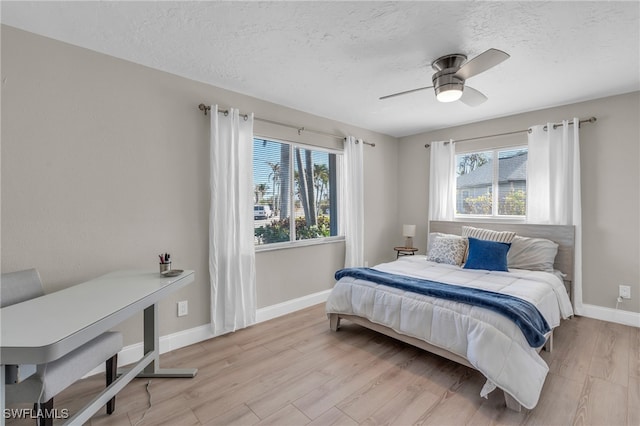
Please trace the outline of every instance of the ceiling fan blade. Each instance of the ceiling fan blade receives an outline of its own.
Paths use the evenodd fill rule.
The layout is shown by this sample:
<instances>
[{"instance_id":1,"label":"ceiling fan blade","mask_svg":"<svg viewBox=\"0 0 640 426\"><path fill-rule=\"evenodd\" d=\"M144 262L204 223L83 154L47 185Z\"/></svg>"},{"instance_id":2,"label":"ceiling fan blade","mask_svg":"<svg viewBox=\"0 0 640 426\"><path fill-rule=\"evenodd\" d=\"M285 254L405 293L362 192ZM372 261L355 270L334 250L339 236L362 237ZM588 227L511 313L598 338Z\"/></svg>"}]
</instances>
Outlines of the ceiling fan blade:
<instances>
[{"instance_id":1,"label":"ceiling fan blade","mask_svg":"<svg viewBox=\"0 0 640 426\"><path fill-rule=\"evenodd\" d=\"M462 96L459 100L469 106L474 107L479 105L485 102L488 98L483 94L477 90L472 88L468 86L465 86Z\"/></svg>"},{"instance_id":2,"label":"ceiling fan blade","mask_svg":"<svg viewBox=\"0 0 640 426\"><path fill-rule=\"evenodd\" d=\"M426 86L428 87L424 87L413 89L406 91L396 93L380 97L379 100L382 100L390 98L407 94L415 92L433 88L433 86Z\"/></svg>"},{"instance_id":3,"label":"ceiling fan blade","mask_svg":"<svg viewBox=\"0 0 640 426\"><path fill-rule=\"evenodd\" d=\"M491 48L462 65L458 71L454 75L459 78L465 80L489 69L499 64L509 58L510 55L500 50Z\"/></svg>"}]
</instances>

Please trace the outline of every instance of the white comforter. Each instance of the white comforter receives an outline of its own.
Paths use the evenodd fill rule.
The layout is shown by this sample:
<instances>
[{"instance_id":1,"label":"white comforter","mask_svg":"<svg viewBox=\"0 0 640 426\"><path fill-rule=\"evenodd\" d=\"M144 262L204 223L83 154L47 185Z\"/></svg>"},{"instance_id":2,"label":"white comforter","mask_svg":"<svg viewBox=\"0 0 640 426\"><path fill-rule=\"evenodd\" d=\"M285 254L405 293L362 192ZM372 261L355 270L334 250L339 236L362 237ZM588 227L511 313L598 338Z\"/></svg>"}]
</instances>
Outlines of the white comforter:
<instances>
[{"instance_id":1,"label":"white comforter","mask_svg":"<svg viewBox=\"0 0 640 426\"><path fill-rule=\"evenodd\" d=\"M337 282L329 297L326 307L328 313L356 315L390 328L399 333L420 339L464 357L487 378L487 384L483 389L483 397L496 386L507 392L523 406L530 409L536 406L549 367L534 348L530 347L520 329L508 318L487 309L413 293L346 276ZM456 285L479 288L515 296L533 303L543 315L551 328L558 326L561 318L567 318L574 314L563 283L556 275L544 272L513 270L509 272L494 272L463 269L459 267L426 261L424 256L405 256L394 262L378 265L373 269Z\"/></svg>"}]
</instances>

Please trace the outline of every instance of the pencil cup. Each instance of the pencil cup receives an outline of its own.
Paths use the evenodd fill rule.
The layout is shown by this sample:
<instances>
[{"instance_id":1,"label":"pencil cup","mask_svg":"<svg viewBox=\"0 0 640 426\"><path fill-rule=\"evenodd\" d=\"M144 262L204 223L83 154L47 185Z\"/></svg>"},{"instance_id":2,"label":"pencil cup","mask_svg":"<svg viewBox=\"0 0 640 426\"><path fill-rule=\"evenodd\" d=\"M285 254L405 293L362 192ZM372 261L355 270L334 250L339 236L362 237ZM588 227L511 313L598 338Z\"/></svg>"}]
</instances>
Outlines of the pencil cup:
<instances>
[{"instance_id":1,"label":"pencil cup","mask_svg":"<svg viewBox=\"0 0 640 426\"><path fill-rule=\"evenodd\" d=\"M170 270L171 270L171 262L167 262L169 263L160 263L159 265L161 274L165 273Z\"/></svg>"}]
</instances>

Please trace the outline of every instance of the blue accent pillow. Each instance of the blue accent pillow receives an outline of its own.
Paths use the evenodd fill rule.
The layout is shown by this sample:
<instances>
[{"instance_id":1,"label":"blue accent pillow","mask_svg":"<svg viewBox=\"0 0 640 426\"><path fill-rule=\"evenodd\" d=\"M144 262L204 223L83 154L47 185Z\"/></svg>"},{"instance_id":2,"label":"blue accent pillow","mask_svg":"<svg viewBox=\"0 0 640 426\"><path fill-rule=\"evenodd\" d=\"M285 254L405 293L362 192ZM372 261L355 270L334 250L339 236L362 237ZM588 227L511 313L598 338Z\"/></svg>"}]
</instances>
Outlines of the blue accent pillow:
<instances>
[{"instance_id":1,"label":"blue accent pillow","mask_svg":"<svg viewBox=\"0 0 640 426\"><path fill-rule=\"evenodd\" d=\"M504 243L477 239L472 237L468 237L469 243L468 259L464 266L464 269L477 269L495 271L504 271L508 272L507 254L512 243Z\"/></svg>"}]
</instances>

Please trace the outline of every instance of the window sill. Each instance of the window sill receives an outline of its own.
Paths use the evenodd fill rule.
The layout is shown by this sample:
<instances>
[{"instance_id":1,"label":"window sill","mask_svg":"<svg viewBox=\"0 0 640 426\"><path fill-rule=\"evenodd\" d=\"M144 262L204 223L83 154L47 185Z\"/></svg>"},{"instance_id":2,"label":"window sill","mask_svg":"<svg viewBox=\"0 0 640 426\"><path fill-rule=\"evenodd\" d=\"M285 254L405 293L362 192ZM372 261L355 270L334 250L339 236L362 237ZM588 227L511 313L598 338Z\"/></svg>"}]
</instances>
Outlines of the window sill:
<instances>
[{"instance_id":1,"label":"window sill","mask_svg":"<svg viewBox=\"0 0 640 426\"><path fill-rule=\"evenodd\" d=\"M484 216L466 215L464 216L455 216L453 221L463 222L494 223L508 223L523 224L527 223L526 217L522 216L514 217L488 216Z\"/></svg>"},{"instance_id":2,"label":"window sill","mask_svg":"<svg viewBox=\"0 0 640 426\"><path fill-rule=\"evenodd\" d=\"M336 236L334 237L318 238L312 239L300 240L289 242L275 243L255 246L255 251L256 253L268 251L279 250L291 249L310 246L330 244L340 243L345 241L344 236Z\"/></svg>"}]
</instances>

